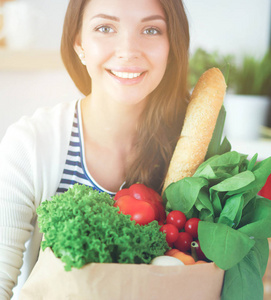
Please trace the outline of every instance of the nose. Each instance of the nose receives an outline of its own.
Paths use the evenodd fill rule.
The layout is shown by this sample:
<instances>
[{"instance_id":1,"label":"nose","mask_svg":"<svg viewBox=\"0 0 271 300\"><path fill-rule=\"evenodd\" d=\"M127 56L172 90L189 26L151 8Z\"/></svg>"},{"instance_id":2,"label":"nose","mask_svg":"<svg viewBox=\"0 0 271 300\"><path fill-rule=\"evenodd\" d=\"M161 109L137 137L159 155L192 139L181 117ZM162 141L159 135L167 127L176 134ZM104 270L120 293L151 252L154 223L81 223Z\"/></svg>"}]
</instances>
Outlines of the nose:
<instances>
[{"instance_id":1,"label":"nose","mask_svg":"<svg viewBox=\"0 0 271 300\"><path fill-rule=\"evenodd\" d=\"M127 60L127 61L139 58L141 53L140 42L138 37L128 32L126 32L119 37L115 52L117 57L118 58L123 60Z\"/></svg>"}]
</instances>

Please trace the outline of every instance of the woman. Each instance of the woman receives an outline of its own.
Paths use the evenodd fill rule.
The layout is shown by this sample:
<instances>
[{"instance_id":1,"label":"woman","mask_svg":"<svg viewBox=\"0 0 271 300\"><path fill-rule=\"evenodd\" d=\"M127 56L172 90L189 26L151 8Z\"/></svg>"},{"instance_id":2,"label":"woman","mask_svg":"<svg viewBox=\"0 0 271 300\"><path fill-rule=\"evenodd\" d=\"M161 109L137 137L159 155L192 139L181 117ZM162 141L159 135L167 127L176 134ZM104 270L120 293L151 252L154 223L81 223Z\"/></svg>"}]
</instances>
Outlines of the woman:
<instances>
[{"instance_id":1,"label":"woman","mask_svg":"<svg viewBox=\"0 0 271 300\"><path fill-rule=\"evenodd\" d=\"M40 203L58 192L63 192L76 182L90 185L97 189L114 195L124 184L128 186L136 182L141 182L160 192L169 162L181 130L188 96L187 79L189 39L188 23L181 0L94 0L88 1L71 0L68 7L64 24L61 49L63 60L68 71L76 85L86 97L76 102L61 104L49 110L40 109L30 118L23 118L17 123L10 127L0 146L0 225L1 229L0 242L0 299L9 299L18 276L26 241L28 241L23 270L23 280L27 277L37 259L41 238L36 221L36 209Z\"/></svg>"}]
</instances>

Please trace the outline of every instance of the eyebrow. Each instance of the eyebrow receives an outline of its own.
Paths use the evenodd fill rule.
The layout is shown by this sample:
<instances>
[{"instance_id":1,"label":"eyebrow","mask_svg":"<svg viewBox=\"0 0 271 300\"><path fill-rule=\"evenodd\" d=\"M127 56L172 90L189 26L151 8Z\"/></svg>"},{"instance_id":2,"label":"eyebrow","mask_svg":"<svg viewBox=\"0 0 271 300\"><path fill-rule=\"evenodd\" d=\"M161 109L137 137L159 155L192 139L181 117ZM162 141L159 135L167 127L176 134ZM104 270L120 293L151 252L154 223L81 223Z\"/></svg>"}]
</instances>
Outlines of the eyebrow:
<instances>
[{"instance_id":1,"label":"eyebrow","mask_svg":"<svg viewBox=\"0 0 271 300\"><path fill-rule=\"evenodd\" d=\"M91 20L97 18L102 18L111 20L119 22L121 20L117 17L105 14L98 14L91 18ZM164 20L162 21L166 22L165 18L160 15L151 15L153 16L146 17L142 19L141 18L141 22L146 22L154 20Z\"/></svg>"},{"instance_id":2,"label":"eyebrow","mask_svg":"<svg viewBox=\"0 0 271 300\"><path fill-rule=\"evenodd\" d=\"M162 21L166 22L165 18L160 15L151 15L153 16L146 17L141 20L142 22L146 22L154 20L164 20Z\"/></svg>"},{"instance_id":3,"label":"eyebrow","mask_svg":"<svg viewBox=\"0 0 271 300\"><path fill-rule=\"evenodd\" d=\"M103 14L99 14L97 15L96 15L90 19L92 20L96 18L100 18L109 19L114 21L118 21L119 23L120 19L114 16Z\"/></svg>"}]
</instances>

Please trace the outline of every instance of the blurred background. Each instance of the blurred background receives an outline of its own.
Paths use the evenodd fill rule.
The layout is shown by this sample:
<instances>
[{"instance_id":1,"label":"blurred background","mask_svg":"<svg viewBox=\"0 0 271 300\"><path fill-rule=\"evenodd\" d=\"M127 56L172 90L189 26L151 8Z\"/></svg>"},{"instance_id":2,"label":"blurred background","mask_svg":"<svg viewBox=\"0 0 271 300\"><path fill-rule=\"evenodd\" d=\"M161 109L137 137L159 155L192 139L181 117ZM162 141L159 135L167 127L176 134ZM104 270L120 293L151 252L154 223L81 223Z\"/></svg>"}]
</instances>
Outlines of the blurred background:
<instances>
[{"instance_id":1,"label":"blurred background","mask_svg":"<svg viewBox=\"0 0 271 300\"><path fill-rule=\"evenodd\" d=\"M270 133L271 73L270 39L271 33L271 0L184 0L190 24L191 39L190 60L190 81L192 89L202 72L211 67L219 67L224 74L228 87L225 102L227 113L225 128L225 134L236 150L249 152L253 154L259 152L260 158L271 155ZM40 106L50 106L62 101L69 101L81 96L66 72L61 61L59 50L63 22L68 0L0 0L0 139L2 138L8 126L17 120L23 115L30 115Z\"/></svg>"}]
</instances>

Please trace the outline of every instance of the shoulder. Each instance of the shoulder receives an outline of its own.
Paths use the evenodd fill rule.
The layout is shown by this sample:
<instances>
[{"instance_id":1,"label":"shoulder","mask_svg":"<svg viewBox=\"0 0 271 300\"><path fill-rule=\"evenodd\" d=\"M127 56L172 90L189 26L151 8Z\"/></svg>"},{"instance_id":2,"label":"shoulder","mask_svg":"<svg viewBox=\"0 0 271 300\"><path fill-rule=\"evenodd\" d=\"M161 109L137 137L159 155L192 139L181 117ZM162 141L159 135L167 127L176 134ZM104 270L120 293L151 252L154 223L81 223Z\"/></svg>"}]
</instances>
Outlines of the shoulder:
<instances>
[{"instance_id":1,"label":"shoulder","mask_svg":"<svg viewBox=\"0 0 271 300\"><path fill-rule=\"evenodd\" d=\"M40 193L44 190L47 194L43 197L51 196L55 191L61 175L62 167L64 165L72 127L76 101L62 103L50 108L40 108L31 117L25 116L9 127L0 144L0 166L6 165L7 170L16 174L23 174L22 178L28 178L31 186L32 182L35 187L35 192ZM41 194L37 194L34 199L43 199ZM42 188L42 184L46 185L47 189ZM22 182L27 180L23 179Z\"/></svg>"},{"instance_id":2,"label":"shoulder","mask_svg":"<svg viewBox=\"0 0 271 300\"><path fill-rule=\"evenodd\" d=\"M61 103L53 107L43 108L38 109L32 116L24 116L8 128L0 144L0 153L10 151L13 153L15 151L21 155L24 153L45 153L53 144L56 148L60 147L64 149L63 146L66 145L69 139L72 126L74 113L75 109L76 101L70 101L72 102Z\"/></svg>"},{"instance_id":3,"label":"shoulder","mask_svg":"<svg viewBox=\"0 0 271 300\"><path fill-rule=\"evenodd\" d=\"M25 117L25 121L36 124L49 125L52 123L52 125L55 125L55 123L61 123L63 122L72 120L73 116L74 116L75 106L77 101L69 101L71 102L66 102L60 103L55 106L51 107L45 107L37 109L35 113L30 117Z\"/></svg>"},{"instance_id":4,"label":"shoulder","mask_svg":"<svg viewBox=\"0 0 271 300\"><path fill-rule=\"evenodd\" d=\"M45 107L37 109L32 116L24 116L22 117L8 128L6 135L14 135L18 136L20 134L33 137L41 135L49 135L53 132L57 131L58 129L65 128L67 124L71 124L74 115L75 107L77 101L72 101L68 102L60 103L55 106L51 107Z\"/></svg>"}]
</instances>

